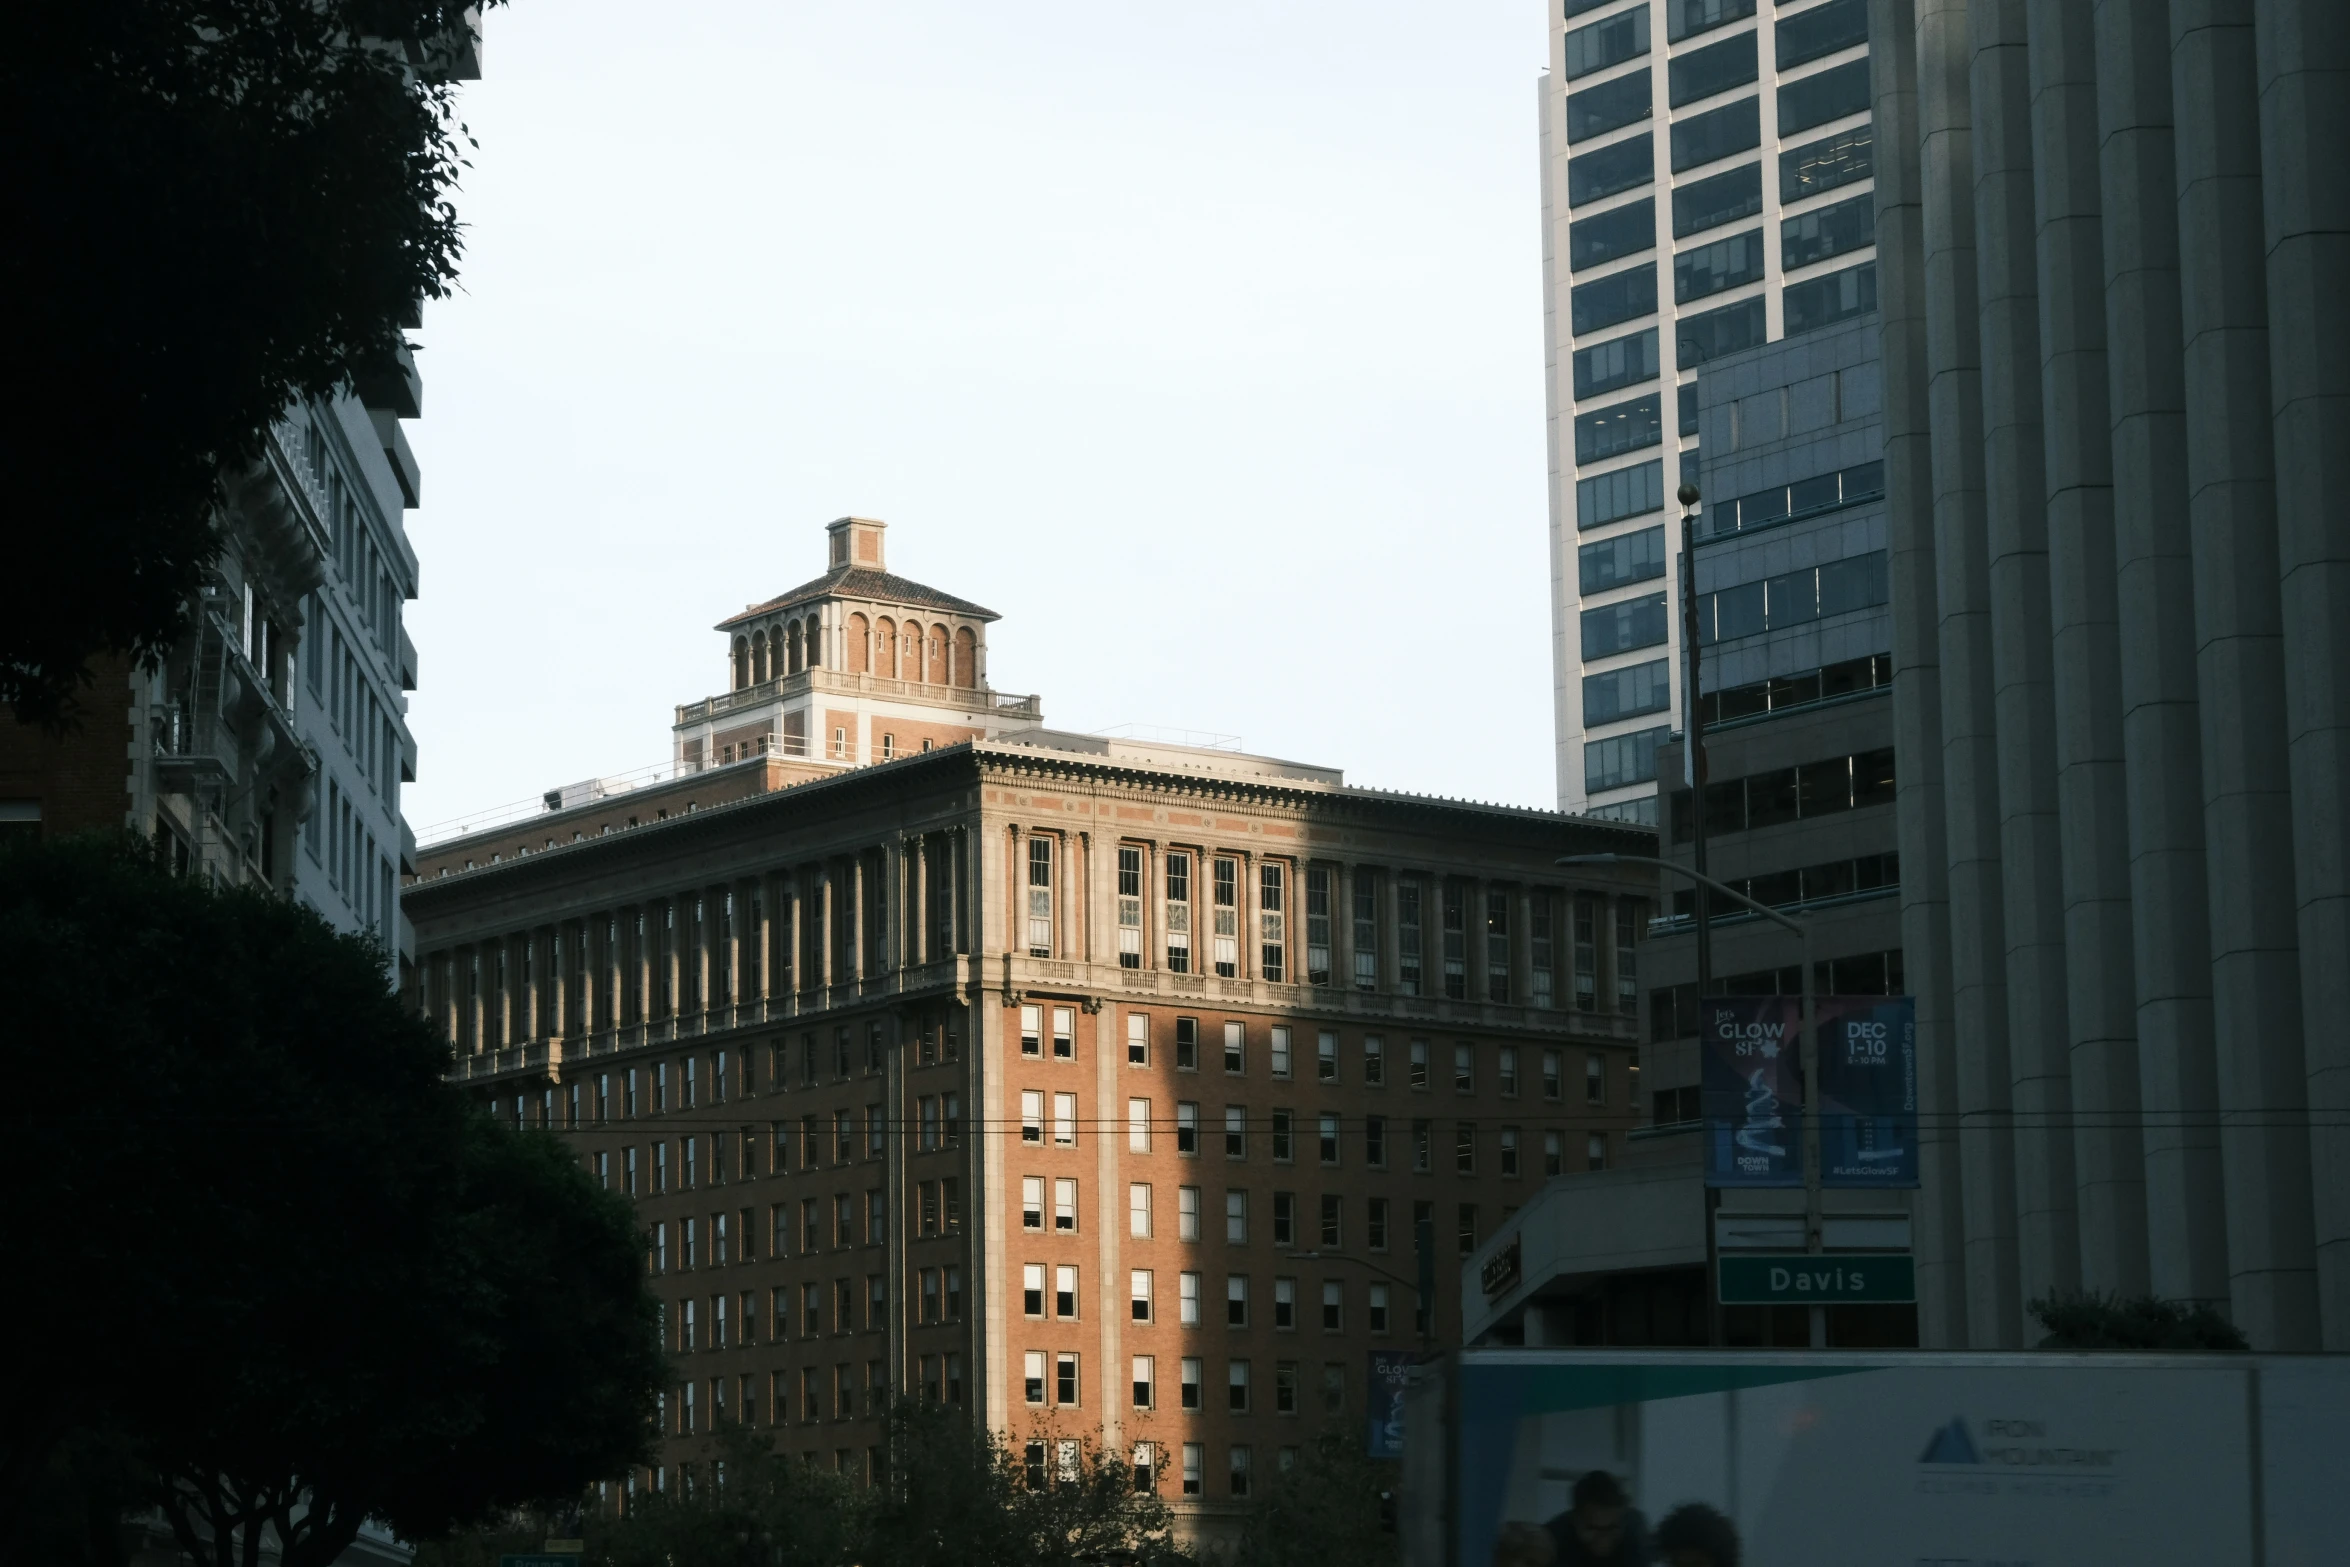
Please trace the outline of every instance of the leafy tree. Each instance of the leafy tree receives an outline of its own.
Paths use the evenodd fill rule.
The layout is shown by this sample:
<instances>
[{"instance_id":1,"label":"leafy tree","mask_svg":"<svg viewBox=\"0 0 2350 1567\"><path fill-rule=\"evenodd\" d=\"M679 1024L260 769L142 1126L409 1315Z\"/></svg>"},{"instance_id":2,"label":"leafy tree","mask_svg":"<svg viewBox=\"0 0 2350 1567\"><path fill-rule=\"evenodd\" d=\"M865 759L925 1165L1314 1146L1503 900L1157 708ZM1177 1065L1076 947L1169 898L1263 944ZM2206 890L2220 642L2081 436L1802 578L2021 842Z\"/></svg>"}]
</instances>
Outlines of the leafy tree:
<instances>
[{"instance_id":1,"label":"leafy tree","mask_svg":"<svg viewBox=\"0 0 2350 1567\"><path fill-rule=\"evenodd\" d=\"M2245 1352L2250 1347L2239 1329L2209 1305L2168 1300L2151 1295L2131 1297L2085 1290L2054 1293L2027 1303L2032 1315L2048 1330L2038 1347L2059 1350L2114 1350L2152 1352Z\"/></svg>"},{"instance_id":2,"label":"leafy tree","mask_svg":"<svg viewBox=\"0 0 2350 1567\"><path fill-rule=\"evenodd\" d=\"M462 38L467 0L79 0L14 7L0 70L0 137L11 150L11 213L21 238L0 256L0 287L19 302L0 416L0 466L11 474L13 529L40 544L44 567L0 573L0 694L22 720L55 725L71 716L95 654L160 655L180 635L190 599L218 548L213 519L224 481L260 460L267 425L300 395L323 395L352 379L396 375L402 322L452 286L462 233L451 202L466 136L452 117L453 39Z\"/></svg>"},{"instance_id":3,"label":"leafy tree","mask_svg":"<svg viewBox=\"0 0 2350 1567\"><path fill-rule=\"evenodd\" d=\"M614 1474L647 1448L654 1394L665 1374L633 1216L547 1137L499 1130L444 1081L446 1048L389 993L381 950L287 901L170 876L140 845L93 839L38 842L0 852L0 978L15 1015L0 1048L13 1088L8 1131L28 1184L20 1233L60 1287L25 1293L31 1322L6 1351L15 1417L0 1444L0 1527L58 1527L48 1475L85 1445L133 1463L142 1504L161 1508L190 1557L222 1567L252 1558L268 1528L287 1567L329 1562L371 1517L418 1538Z\"/></svg>"},{"instance_id":4,"label":"leafy tree","mask_svg":"<svg viewBox=\"0 0 2350 1567\"><path fill-rule=\"evenodd\" d=\"M1400 1559L1399 1537L1393 1532L1390 1499L1395 1480L1391 1469L1366 1456L1359 1429L1333 1424L1322 1429L1289 1470L1274 1475L1246 1516L1237 1555L1238 1567L1393 1567Z\"/></svg>"},{"instance_id":5,"label":"leafy tree","mask_svg":"<svg viewBox=\"0 0 2350 1567\"><path fill-rule=\"evenodd\" d=\"M586 1561L592 1567L845 1567L859 1560L868 1510L866 1494L846 1478L775 1452L770 1435L751 1427L730 1424L709 1439L691 1471L677 1474L668 1490L638 1494L619 1515L591 1514L586 1523ZM418 1567L469 1567L443 1556Z\"/></svg>"}]
</instances>

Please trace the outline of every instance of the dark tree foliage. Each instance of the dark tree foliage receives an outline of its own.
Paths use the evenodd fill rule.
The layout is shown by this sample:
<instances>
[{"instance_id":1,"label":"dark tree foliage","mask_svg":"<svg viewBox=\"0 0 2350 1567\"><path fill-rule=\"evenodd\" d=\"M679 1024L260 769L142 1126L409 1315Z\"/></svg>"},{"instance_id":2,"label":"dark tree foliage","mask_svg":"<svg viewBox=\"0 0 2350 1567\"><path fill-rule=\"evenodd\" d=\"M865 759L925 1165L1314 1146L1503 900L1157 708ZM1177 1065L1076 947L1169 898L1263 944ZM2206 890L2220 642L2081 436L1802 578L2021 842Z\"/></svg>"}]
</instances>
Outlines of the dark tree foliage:
<instances>
[{"instance_id":1,"label":"dark tree foliage","mask_svg":"<svg viewBox=\"0 0 2350 1567\"><path fill-rule=\"evenodd\" d=\"M1237 1560L1238 1567L1391 1567L1400 1560L1398 1536L1392 1530L1391 1490L1395 1482L1393 1469L1366 1456L1360 1430L1348 1425L1325 1426L1289 1470L1271 1475L1244 1520Z\"/></svg>"},{"instance_id":2,"label":"dark tree foliage","mask_svg":"<svg viewBox=\"0 0 2350 1567\"><path fill-rule=\"evenodd\" d=\"M396 371L402 323L451 287L461 238L451 199L466 140L451 112L452 38L463 37L463 0L35 0L10 9L10 46L0 53L0 133L9 149L13 241L0 254L0 287L16 302L0 412L0 466L11 476L11 527L24 546L0 581L0 695L23 720L55 725L72 717L94 654L157 655L175 640L203 571L218 551L212 518L224 477L258 461L266 428L297 396Z\"/></svg>"},{"instance_id":3,"label":"dark tree foliage","mask_svg":"<svg viewBox=\"0 0 2350 1567\"><path fill-rule=\"evenodd\" d=\"M0 1530L60 1531L60 1464L101 1515L122 1470L75 1459L84 1450L131 1465L141 1504L161 1507L191 1558L230 1567L276 1530L286 1567L329 1562L369 1517L420 1538L544 1496L570 1494L642 1455L663 1363L632 1215L546 1138L499 1130L443 1080L446 1050L389 992L381 951L288 902L169 876L140 845L68 838L0 850L0 987L11 999L12 1027L0 1036L22 1205L17 1237L52 1285L22 1292L20 1326L4 1355L13 1417L0 1441Z\"/></svg>"},{"instance_id":4,"label":"dark tree foliage","mask_svg":"<svg viewBox=\"0 0 2350 1567\"><path fill-rule=\"evenodd\" d=\"M2031 1314L2048 1330L2038 1346L2043 1349L2086 1351L2107 1350L2150 1352L2245 1352L2250 1347L2239 1329L2208 1305L2167 1300L2150 1295L2130 1297L2093 1291L2060 1292L2027 1303Z\"/></svg>"}]
</instances>

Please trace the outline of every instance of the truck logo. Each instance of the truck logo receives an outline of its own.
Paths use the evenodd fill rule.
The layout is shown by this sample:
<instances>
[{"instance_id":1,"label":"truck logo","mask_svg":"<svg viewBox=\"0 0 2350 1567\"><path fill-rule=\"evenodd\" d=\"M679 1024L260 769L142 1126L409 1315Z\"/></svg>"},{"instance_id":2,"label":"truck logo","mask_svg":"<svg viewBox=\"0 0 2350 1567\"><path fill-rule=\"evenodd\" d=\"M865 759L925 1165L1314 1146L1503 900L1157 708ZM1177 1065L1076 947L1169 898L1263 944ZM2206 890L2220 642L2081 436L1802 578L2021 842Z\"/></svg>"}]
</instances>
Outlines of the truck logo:
<instances>
[{"instance_id":1,"label":"truck logo","mask_svg":"<svg viewBox=\"0 0 2350 1567\"><path fill-rule=\"evenodd\" d=\"M1963 1418L1955 1416L1950 1423L1936 1430L1917 1461L1922 1464L1951 1465L1978 1465L1981 1460Z\"/></svg>"}]
</instances>

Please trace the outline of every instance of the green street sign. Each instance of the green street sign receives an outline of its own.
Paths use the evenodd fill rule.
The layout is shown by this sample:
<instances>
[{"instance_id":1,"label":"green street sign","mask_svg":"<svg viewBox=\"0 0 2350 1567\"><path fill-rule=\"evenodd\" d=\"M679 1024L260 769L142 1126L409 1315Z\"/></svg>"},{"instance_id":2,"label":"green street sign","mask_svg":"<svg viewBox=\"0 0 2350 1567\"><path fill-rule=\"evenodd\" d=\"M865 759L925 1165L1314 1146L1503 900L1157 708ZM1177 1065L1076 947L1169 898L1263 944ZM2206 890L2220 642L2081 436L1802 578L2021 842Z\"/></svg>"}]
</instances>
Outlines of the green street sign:
<instances>
[{"instance_id":1,"label":"green street sign","mask_svg":"<svg viewBox=\"0 0 2350 1567\"><path fill-rule=\"evenodd\" d=\"M1720 1256L1718 1266L1718 1298L1722 1304L1807 1305L1862 1303L1913 1303L1916 1299L1914 1258L1907 1254L1725 1254Z\"/></svg>"}]
</instances>

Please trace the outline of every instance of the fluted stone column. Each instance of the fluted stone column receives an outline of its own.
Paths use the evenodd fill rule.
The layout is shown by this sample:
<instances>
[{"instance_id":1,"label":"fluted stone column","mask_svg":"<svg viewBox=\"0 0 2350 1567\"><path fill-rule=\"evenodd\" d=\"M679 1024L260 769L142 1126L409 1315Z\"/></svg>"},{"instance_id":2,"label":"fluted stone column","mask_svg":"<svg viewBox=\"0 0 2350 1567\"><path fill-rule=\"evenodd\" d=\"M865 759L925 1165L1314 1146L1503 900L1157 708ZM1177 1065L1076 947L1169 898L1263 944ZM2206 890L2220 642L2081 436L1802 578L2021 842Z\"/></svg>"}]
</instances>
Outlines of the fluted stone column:
<instances>
[{"instance_id":1,"label":"fluted stone column","mask_svg":"<svg viewBox=\"0 0 2350 1567\"><path fill-rule=\"evenodd\" d=\"M1930 172L1922 221L1926 274L1929 408L1950 907L1953 1036L1964 1043L1958 1064L1969 1348L2015 1347L2022 1337L2000 822L1989 550L1985 509L1982 381L1969 69L1971 46L1967 0L1917 0L1917 33L1921 161Z\"/></svg>"},{"instance_id":2,"label":"fluted stone column","mask_svg":"<svg viewBox=\"0 0 2350 1567\"><path fill-rule=\"evenodd\" d=\"M1876 177L1893 640L1895 746L1901 781L1897 799L1903 945L1909 986L1915 995L1918 1027L1921 1186L1914 1208L1921 1344L1933 1348L1968 1344L1962 1185L1957 1134L1959 1049L1949 1020L1952 986L1934 518L1934 485L1923 225L1924 183L1920 164L1913 0L1871 0L1870 29L1877 143ZM1569 963L1558 978L1563 1005L1573 980ZM1562 933L1561 950L1571 950L1571 929Z\"/></svg>"},{"instance_id":3,"label":"fluted stone column","mask_svg":"<svg viewBox=\"0 0 2350 1567\"><path fill-rule=\"evenodd\" d=\"M2350 218L2350 12L2337 0L2256 0L2263 203L2269 318L2286 328L2271 337L2271 375L2288 734L2311 1137L2314 1232L2322 1348L2350 1351L2350 1028L2350 809L2350 491Z\"/></svg>"},{"instance_id":4,"label":"fluted stone column","mask_svg":"<svg viewBox=\"0 0 2350 1567\"><path fill-rule=\"evenodd\" d=\"M2285 717L2279 550L2275 500L2257 90L2251 0L2173 0L2171 12L2186 397L2194 416L2187 424L2207 849L2232 1314L2255 1348L2301 1347L2316 1342L2317 1314L2309 1141L2279 1134L2280 1124L2297 1124L2307 1105L2298 933L2292 907L2276 894L2297 876Z\"/></svg>"}]
</instances>

